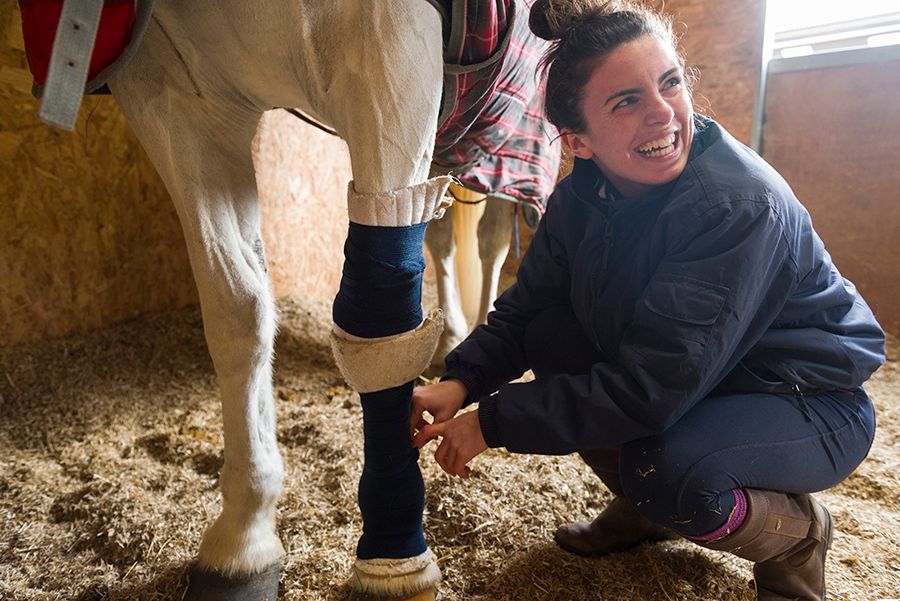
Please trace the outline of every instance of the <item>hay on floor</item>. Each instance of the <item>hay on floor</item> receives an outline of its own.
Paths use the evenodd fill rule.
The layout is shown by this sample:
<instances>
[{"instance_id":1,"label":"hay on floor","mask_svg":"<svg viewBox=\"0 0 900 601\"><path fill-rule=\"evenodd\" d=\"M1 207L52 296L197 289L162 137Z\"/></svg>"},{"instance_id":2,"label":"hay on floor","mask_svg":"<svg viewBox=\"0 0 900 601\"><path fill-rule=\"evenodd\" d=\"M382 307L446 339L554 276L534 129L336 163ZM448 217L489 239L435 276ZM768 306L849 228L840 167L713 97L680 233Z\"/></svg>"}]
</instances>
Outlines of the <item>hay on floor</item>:
<instances>
[{"instance_id":1,"label":"hay on floor","mask_svg":"<svg viewBox=\"0 0 900 601\"><path fill-rule=\"evenodd\" d=\"M218 513L217 473L222 462L222 435L218 396L197 310L147 317L85 336L0 350L0 599L15 601L75 600L79 601L180 599L186 573L205 525ZM475 460L473 476L465 482L445 476L432 459L433 446L421 460L427 487L426 534L444 573L443 600L612 600L750 601L750 563L684 542L667 542L600 559L578 559L555 548L550 535L560 522L591 517L609 500L609 493L575 457L532 457L491 450ZM361 526L355 495L362 459L361 417L357 398L334 369L326 337L330 319L330 305L284 301L275 368L275 387L278 405L278 435L286 466L285 492L280 506L279 527L287 552L281 586L283 600L337 600L347 597L346 579ZM833 511L837 529L828 564L830 599L855 600L900 597L898 463L900 368L890 361L868 386L878 408L879 431L869 459L844 483L820 496Z\"/></svg>"}]
</instances>

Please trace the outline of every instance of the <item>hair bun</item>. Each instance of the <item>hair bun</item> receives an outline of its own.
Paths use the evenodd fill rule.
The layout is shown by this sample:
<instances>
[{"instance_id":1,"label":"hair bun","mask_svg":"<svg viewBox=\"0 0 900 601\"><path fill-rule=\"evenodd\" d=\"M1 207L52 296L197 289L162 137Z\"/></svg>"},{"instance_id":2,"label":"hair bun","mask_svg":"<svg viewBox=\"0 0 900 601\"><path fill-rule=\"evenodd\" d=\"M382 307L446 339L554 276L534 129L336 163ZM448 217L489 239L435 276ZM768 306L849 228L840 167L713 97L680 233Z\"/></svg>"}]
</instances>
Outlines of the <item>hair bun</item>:
<instances>
[{"instance_id":1,"label":"hair bun","mask_svg":"<svg viewBox=\"0 0 900 601\"><path fill-rule=\"evenodd\" d=\"M549 41L560 40L566 37L570 31L583 22L586 18L597 17L615 10L618 3L614 0L535 0L530 10L529 23L530 28L536 36Z\"/></svg>"}]
</instances>

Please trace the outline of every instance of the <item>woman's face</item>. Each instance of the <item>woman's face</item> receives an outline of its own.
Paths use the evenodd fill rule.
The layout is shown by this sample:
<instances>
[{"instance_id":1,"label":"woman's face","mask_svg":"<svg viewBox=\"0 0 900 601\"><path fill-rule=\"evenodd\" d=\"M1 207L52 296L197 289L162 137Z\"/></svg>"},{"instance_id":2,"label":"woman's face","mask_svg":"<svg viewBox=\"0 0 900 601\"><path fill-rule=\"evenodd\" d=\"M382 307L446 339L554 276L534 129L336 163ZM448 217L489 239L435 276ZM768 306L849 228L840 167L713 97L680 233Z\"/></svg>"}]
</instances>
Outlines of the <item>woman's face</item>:
<instances>
[{"instance_id":1,"label":"woman's face","mask_svg":"<svg viewBox=\"0 0 900 601\"><path fill-rule=\"evenodd\" d=\"M626 197L635 196L676 179L685 168L692 138L692 103L677 56L669 45L651 36L643 36L618 47L596 66L586 85L581 109L586 123L586 130L578 133L564 131L564 137L576 156L594 161L613 185Z\"/></svg>"}]
</instances>

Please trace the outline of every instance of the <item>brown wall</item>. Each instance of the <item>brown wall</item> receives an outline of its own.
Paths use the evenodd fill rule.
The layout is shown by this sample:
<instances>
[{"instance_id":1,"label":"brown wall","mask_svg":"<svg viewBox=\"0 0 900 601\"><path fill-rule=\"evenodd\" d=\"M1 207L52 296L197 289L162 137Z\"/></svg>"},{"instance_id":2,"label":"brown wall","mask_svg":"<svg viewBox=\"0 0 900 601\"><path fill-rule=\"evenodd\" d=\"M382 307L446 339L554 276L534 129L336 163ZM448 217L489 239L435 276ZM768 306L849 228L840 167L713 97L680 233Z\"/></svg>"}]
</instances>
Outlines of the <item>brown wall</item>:
<instances>
[{"instance_id":1,"label":"brown wall","mask_svg":"<svg viewBox=\"0 0 900 601\"><path fill-rule=\"evenodd\" d=\"M775 74L768 78L763 133L763 156L785 177L813 217L814 225L843 275L854 282L861 291L885 329L900 335L900 262L895 254L900 247L900 103L900 60Z\"/></svg>"},{"instance_id":2,"label":"brown wall","mask_svg":"<svg viewBox=\"0 0 900 601\"><path fill-rule=\"evenodd\" d=\"M187 255L177 218L166 191L111 98L91 97L84 103L75 133L62 132L44 125L37 120L37 104L30 94L31 78L25 61L17 3L13 0L0 0L0 225L0 344L59 336L78 330L87 330L149 312L165 310L196 302Z\"/></svg>"},{"instance_id":3,"label":"brown wall","mask_svg":"<svg viewBox=\"0 0 900 601\"><path fill-rule=\"evenodd\" d=\"M725 3L714 0L667 0L664 4L666 11L673 15L676 30L682 34L682 43L687 66L699 69L700 79L695 88L697 110L711 115L741 141L748 143L752 126L753 110L762 62L762 48L764 32L764 0L735 0Z\"/></svg>"}]
</instances>

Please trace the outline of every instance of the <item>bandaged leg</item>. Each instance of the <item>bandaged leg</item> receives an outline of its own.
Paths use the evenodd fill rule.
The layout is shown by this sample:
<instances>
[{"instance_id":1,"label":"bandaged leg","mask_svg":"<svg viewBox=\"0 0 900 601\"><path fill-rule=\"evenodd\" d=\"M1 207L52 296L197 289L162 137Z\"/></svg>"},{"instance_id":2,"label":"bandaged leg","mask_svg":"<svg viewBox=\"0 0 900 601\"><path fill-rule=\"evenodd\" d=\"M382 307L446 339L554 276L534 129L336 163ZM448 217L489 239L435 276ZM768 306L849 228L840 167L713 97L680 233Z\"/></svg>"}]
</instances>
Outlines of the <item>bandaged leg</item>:
<instances>
[{"instance_id":1,"label":"bandaged leg","mask_svg":"<svg viewBox=\"0 0 900 601\"><path fill-rule=\"evenodd\" d=\"M351 580L354 590L381 595L401 597L415 594L435 586L441 574L425 542L422 526L424 486L418 464L418 451L412 447L409 435L409 418L413 380L426 368L433 353L442 328L440 312L423 320L421 305L421 283L424 266L422 247L426 223L438 212L449 178L442 178L386 194L358 195L350 188L350 227L345 249L345 263L340 290L334 302L332 346L337 363L346 380L360 392L364 424L364 465L359 487L359 504L363 520L363 533L357 545L357 558Z\"/></svg>"}]
</instances>

